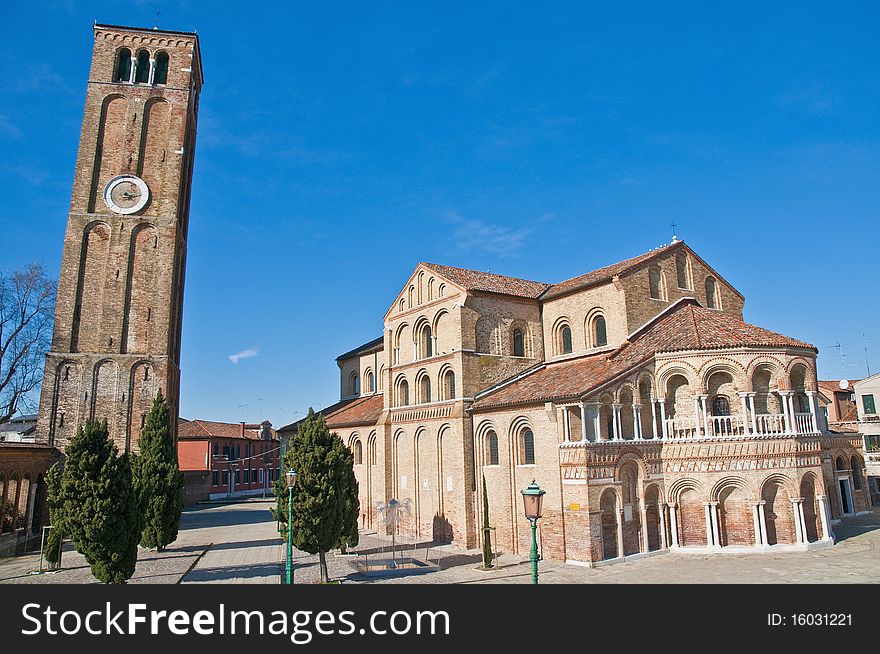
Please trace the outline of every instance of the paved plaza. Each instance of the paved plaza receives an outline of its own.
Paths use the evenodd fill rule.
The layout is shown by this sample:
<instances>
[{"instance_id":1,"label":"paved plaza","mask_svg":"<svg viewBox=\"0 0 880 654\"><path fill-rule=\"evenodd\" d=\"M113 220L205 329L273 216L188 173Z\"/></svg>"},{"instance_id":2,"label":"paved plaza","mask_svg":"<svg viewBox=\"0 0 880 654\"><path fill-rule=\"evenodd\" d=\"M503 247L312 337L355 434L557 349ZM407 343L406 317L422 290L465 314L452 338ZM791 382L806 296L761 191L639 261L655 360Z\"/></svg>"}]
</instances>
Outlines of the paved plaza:
<instances>
[{"instance_id":1,"label":"paved plaza","mask_svg":"<svg viewBox=\"0 0 880 654\"><path fill-rule=\"evenodd\" d=\"M718 555L665 553L591 569L553 561L540 562L541 583L880 583L880 508L871 514L850 519L835 527L839 542L833 547L801 552L738 553ZM163 553L140 549L137 570L130 583L279 583L283 571L284 545L278 536L271 512L274 501L253 501L229 504L204 504L185 510L178 539ZM327 559L331 578L342 583L530 583L530 567L525 557L501 554L497 569L488 572L477 569L481 561L480 552L452 546L414 543L403 537L398 557L412 557L430 563L430 571L395 577L367 577L355 569L354 562L390 558L390 540L373 533L363 532L358 546L348 555L329 553ZM68 546L63 556L63 570L49 574L32 574L40 567L38 554L0 560L0 583L96 583L84 558ZM317 556L294 551L294 583L315 583L319 578Z\"/></svg>"}]
</instances>

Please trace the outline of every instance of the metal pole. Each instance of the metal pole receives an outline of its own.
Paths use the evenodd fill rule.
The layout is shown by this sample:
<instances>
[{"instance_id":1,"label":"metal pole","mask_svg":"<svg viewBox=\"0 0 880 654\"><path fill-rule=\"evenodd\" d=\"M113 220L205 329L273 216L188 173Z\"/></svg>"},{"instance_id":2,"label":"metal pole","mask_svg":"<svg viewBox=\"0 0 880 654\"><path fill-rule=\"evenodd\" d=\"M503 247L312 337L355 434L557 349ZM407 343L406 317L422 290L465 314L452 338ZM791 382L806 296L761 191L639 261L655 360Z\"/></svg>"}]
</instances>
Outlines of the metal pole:
<instances>
[{"instance_id":1,"label":"metal pole","mask_svg":"<svg viewBox=\"0 0 880 654\"><path fill-rule=\"evenodd\" d=\"M537 543L537 520L530 520L532 533L532 545L530 555L529 557L532 565L532 584L538 584L538 561L539 559Z\"/></svg>"},{"instance_id":2,"label":"metal pole","mask_svg":"<svg viewBox=\"0 0 880 654\"><path fill-rule=\"evenodd\" d=\"M285 570L286 574L286 583L290 586L293 582L292 555L292 497L293 489L292 486L289 490L288 507L287 538L287 550Z\"/></svg>"}]
</instances>

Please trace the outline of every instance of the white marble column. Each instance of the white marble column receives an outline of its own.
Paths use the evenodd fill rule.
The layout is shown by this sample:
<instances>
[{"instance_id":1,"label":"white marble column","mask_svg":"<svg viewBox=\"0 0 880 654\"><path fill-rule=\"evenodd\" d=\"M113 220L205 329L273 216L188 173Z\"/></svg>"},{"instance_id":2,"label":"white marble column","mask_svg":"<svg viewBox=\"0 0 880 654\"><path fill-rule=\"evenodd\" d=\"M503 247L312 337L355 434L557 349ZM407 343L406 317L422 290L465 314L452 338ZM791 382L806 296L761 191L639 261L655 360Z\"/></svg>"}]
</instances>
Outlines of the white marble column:
<instances>
[{"instance_id":1,"label":"white marble column","mask_svg":"<svg viewBox=\"0 0 880 654\"><path fill-rule=\"evenodd\" d=\"M642 501L641 508L641 523L640 527L642 552L647 553L649 550L649 544L648 533L647 508Z\"/></svg>"},{"instance_id":2,"label":"white marble column","mask_svg":"<svg viewBox=\"0 0 880 654\"><path fill-rule=\"evenodd\" d=\"M674 502L668 505L669 511L670 535L671 543L671 547L679 547L678 529L677 506Z\"/></svg>"},{"instance_id":3,"label":"white marble column","mask_svg":"<svg viewBox=\"0 0 880 654\"><path fill-rule=\"evenodd\" d=\"M742 424L743 433L748 434L753 433L747 406L747 393L740 392L738 394L741 402Z\"/></svg>"},{"instance_id":4,"label":"white marble column","mask_svg":"<svg viewBox=\"0 0 880 654\"><path fill-rule=\"evenodd\" d=\"M617 512L617 537L618 557L623 557L624 555L623 523L623 518L624 510L620 508Z\"/></svg>"},{"instance_id":5,"label":"white marble column","mask_svg":"<svg viewBox=\"0 0 880 654\"><path fill-rule=\"evenodd\" d=\"M780 391L780 393L784 425L784 431L787 435L793 433L794 427L791 420L789 408L789 397L787 391Z\"/></svg>"},{"instance_id":6,"label":"white marble column","mask_svg":"<svg viewBox=\"0 0 880 654\"><path fill-rule=\"evenodd\" d=\"M668 546L667 539L667 516L666 514L667 508L666 504L658 504L659 522L660 544L661 549L665 550Z\"/></svg>"},{"instance_id":7,"label":"white marble column","mask_svg":"<svg viewBox=\"0 0 880 654\"><path fill-rule=\"evenodd\" d=\"M651 397L651 404L652 438L656 441L658 437L657 422L657 415L656 404L657 400Z\"/></svg>"},{"instance_id":8,"label":"white marble column","mask_svg":"<svg viewBox=\"0 0 880 654\"><path fill-rule=\"evenodd\" d=\"M752 433L758 433L757 420L757 416L755 406L755 399L756 393L752 392L748 394L748 398L750 410L751 417Z\"/></svg>"},{"instance_id":9,"label":"white marble column","mask_svg":"<svg viewBox=\"0 0 880 654\"><path fill-rule=\"evenodd\" d=\"M133 84L135 80L135 76L137 59L136 55L131 58L130 72L128 81Z\"/></svg>"},{"instance_id":10,"label":"white marble column","mask_svg":"<svg viewBox=\"0 0 880 654\"><path fill-rule=\"evenodd\" d=\"M613 431L612 433L611 440L616 441L624 437L620 434L620 409L623 405L616 402L611 405L611 426Z\"/></svg>"},{"instance_id":11,"label":"white marble column","mask_svg":"<svg viewBox=\"0 0 880 654\"><path fill-rule=\"evenodd\" d=\"M695 435L699 435L701 431L701 427L702 421L700 414L700 405L699 396L694 396L694 417Z\"/></svg>"},{"instance_id":12,"label":"white marble column","mask_svg":"<svg viewBox=\"0 0 880 654\"><path fill-rule=\"evenodd\" d=\"M581 413L581 439L584 443L588 442L589 438L588 439L589 432L588 427L587 404L586 402L582 402L580 407Z\"/></svg>"},{"instance_id":13,"label":"white marble column","mask_svg":"<svg viewBox=\"0 0 880 654\"><path fill-rule=\"evenodd\" d=\"M759 547L763 545L763 542L761 536L761 532L759 512L759 504L752 504L753 522L753 531L755 539L755 546Z\"/></svg>"},{"instance_id":14,"label":"white marble column","mask_svg":"<svg viewBox=\"0 0 880 654\"><path fill-rule=\"evenodd\" d=\"M714 545L716 547L721 547L721 537L719 525L718 506L718 502L710 502L710 514L713 531Z\"/></svg>"},{"instance_id":15,"label":"white marble column","mask_svg":"<svg viewBox=\"0 0 880 654\"><path fill-rule=\"evenodd\" d=\"M803 506L804 500L800 499L797 504L799 520L801 528L802 537L804 545L809 543L809 537L806 525L804 510Z\"/></svg>"},{"instance_id":16,"label":"white marble column","mask_svg":"<svg viewBox=\"0 0 880 654\"><path fill-rule=\"evenodd\" d=\"M637 440L642 440L641 410L641 406L635 403L634 403L632 407L634 426L634 438Z\"/></svg>"},{"instance_id":17,"label":"white marble column","mask_svg":"<svg viewBox=\"0 0 880 654\"><path fill-rule=\"evenodd\" d=\"M830 524L829 517L828 500L826 495L818 495L817 498L819 506L821 524L822 528L822 540L826 541L833 540L834 536Z\"/></svg>"},{"instance_id":18,"label":"white marble column","mask_svg":"<svg viewBox=\"0 0 880 654\"><path fill-rule=\"evenodd\" d=\"M154 82L155 68L155 59L151 58L149 61L149 70L148 83L152 86Z\"/></svg>"},{"instance_id":19,"label":"white marble column","mask_svg":"<svg viewBox=\"0 0 880 654\"><path fill-rule=\"evenodd\" d=\"M813 431L816 432L823 432L820 428L818 414L818 408L817 391L806 391L812 421Z\"/></svg>"},{"instance_id":20,"label":"white marble column","mask_svg":"<svg viewBox=\"0 0 880 654\"><path fill-rule=\"evenodd\" d=\"M563 443L571 443L570 430L570 419L568 407L563 406L562 409L563 435L564 439Z\"/></svg>"},{"instance_id":21,"label":"white marble column","mask_svg":"<svg viewBox=\"0 0 880 654\"><path fill-rule=\"evenodd\" d=\"M766 524L766 518L764 508L766 502L762 499L758 504L759 523L760 529L761 540L764 545L768 545L768 540Z\"/></svg>"},{"instance_id":22,"label":"white marble column","mask_svg":"<svg viewBox=\"0 0 880 654\"><path fill-rule=\"evenodd\" d=\"M703 428L703 435L707 437L714 435L710 432L708 420L708 414L706 401L708 396L704 395L700 395L700 401L702 410Z\"/></svg>"},{"instance_id":23,"label":"white marble column","mask_svg":"<svg viewBox=\"0 0 880 654\"><path fill-rule=\"evenodd\" d=\"M667 430L666 419L666 415L665 398L660 397L658 401L660 409L660 416L661 438L665 439L669 437Z\"/></svg>"},{"instance_id":24,"label":"white marble column","mask_svg":"<svg viewBox=\"0 0 880 654\"><path fill-rule=\"evenodd\" d=\"M803 536L803 525L801 519L801 513L800 506L801 500L798 498L792 498L791 500L793 521L796 539L796 544L802 544L805 542Z\"/></svg>"},{"instance_id":25,"label":"white marble column","mask_svg":"<svg viewBox=\"0 0 880 654\"><path fill-rule=\"evenodd\" d=\"M714 532L712 523L710 503L704 503L704 510L705 524L707 547L713 547L715 543L714 538Z\"/></svg>"}]
</instances>

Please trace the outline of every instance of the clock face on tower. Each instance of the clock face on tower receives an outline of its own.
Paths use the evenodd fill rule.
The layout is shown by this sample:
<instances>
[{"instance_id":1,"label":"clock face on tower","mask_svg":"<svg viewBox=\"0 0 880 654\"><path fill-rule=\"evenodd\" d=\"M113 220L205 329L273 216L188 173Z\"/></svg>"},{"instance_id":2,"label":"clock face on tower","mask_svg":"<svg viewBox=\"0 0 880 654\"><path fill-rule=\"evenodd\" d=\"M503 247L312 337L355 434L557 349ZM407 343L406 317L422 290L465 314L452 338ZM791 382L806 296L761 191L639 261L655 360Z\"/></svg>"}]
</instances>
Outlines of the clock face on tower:
<instances>
[{"instance_id":1,"label":"clock face on tower","mask_svg":"<svg viewBox=\"0 0 880 654\"><path fill-rule=\"evenodd\" d=\"M149 189L146 183L138 177L133 175L121 175L113 178L107 183L104 192L104 201L110 210L119 214L133 214L144 208L149 200Z\"/></svg>"}]
</instances>

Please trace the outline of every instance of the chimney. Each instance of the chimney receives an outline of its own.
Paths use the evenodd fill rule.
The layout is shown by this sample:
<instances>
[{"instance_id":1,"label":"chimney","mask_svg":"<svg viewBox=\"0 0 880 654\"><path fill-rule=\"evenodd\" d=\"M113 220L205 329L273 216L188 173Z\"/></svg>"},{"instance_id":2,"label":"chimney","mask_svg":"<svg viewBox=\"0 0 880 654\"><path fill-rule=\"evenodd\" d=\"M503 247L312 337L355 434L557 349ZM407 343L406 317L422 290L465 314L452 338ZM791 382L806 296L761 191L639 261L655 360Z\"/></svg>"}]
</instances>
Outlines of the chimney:
<instances>
[{"instance_id":1,"label":"chimney","mask_svg":"<svg viewBox=\"0 0 880 654\"><path fill-rule=\"evenodd\" d=\"M243 421L241 422L240 423L240 436L241 438L245 438L245 422Z\"/></svg>"}]
</instances>

